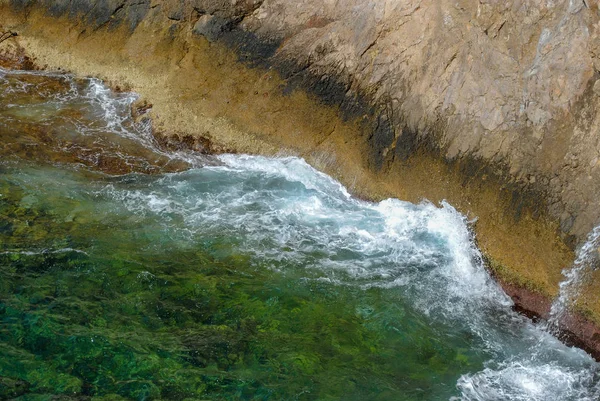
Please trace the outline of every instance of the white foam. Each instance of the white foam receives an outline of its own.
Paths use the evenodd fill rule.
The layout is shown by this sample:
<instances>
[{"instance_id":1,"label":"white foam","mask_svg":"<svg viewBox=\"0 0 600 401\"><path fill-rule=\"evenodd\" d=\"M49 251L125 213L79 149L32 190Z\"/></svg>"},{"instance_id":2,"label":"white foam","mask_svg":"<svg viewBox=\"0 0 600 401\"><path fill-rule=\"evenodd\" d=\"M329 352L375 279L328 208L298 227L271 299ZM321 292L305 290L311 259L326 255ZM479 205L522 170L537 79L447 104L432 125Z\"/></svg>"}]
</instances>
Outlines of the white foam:
<instances>
[{"instance_id":1,"label":"white foam","mask_svg":"<svg viewBox=\"0 0 600 401\"><path fill-rule=\"evenodd\" d=\"M280 176L291 182L300 182L308 189L332 191L332 193L338 193L348 200L351 197L346 188L329 176L315 169L307 163L304 159L295 157L268 158L259 156L223 154L218 157L229 169L238 170L260 172L275 176Z\"/></svg>"},{"instance_id":2,"label":"white foam","mask_svg":"<svg viewBox=\"0 0 600 401\"><path fill-rule=\"evenodd\" d=\"M129 137L129 130L125 128L123 124L131 118L129 112L132 103L139 97L133 93L115 94L98 79L91 78L89 80L85 96L100 107L103 113L101 120L106 122L108 128Z\"/></svg>"},{"instance_id":3,"label":"white foam","mask_svg":"<svg viewBox=\"0 0 600 401\"><path fill-rule=\"evenodd\" d=\"M583 282L587 274L591 271L593 262L598 258L597 251L600 244L600 226L597 226L589 233L586 241L577 252L577 256L571 268L563 270L563 274L565 278L559 285L559 295L552 304L550 313L549 326L550 330L556 330L560 321L568 310L576 300L579 295Z\"/></svg>"},{"instance_id":4,"label":"white foam","mask_svg":"<svg viewBox=\"0 0 600 401\"><path fill-rule=\"evenodd\" d=\"M462 376L459 380L457 385L463 394L457 399L463 401L540 401L597 401L600 397L600 390L597 385L591 389L592 382L590 372L586 370L573 370L552 363L542 364L532 364L525 361L513 361L494 368L486 368L478 373Z\"/></svg>"},{"instance_id":5,"label":"white foam","mask_svg":"<svg viewBox=\"0 0 600 401\"><path fill-rule=\"evenodd\" d=\"M441 313L448 316L470 313L483 303L510 305L509 300L486 273L464 217L445 202L440 208L428 203L417 205L392 199L375 204L352 199L343 186L326 175L315 170L302 159L288 157L271 159L255 156L222 155L223 166L206 168L221 178L236 173L244 176L237 182L215 189L216 193L196 190L190 182L175 175L164 177L165 191L148 193L140 190L120 192L110 187L118 199L136 213L175 213L188 223L188 229L198 231L215 230L233 232L244 238L244 251L256 254L277 266L284 260L333 276L339 281L366 287L380 286L387 287L412 285L422 299L420 306L425 313ZM248 186L254 180L257 187ZM284 248L292 251L281 252Z\"/></svg>"}]
</instances>

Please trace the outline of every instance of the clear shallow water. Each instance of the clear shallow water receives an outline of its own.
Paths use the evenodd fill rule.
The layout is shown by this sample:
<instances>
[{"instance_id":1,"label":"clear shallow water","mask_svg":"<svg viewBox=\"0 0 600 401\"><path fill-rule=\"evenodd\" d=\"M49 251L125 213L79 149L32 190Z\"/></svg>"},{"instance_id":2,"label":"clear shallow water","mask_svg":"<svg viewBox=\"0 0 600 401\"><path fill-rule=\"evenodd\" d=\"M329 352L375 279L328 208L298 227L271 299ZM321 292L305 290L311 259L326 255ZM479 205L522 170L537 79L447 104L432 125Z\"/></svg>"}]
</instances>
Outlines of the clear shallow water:
<instances>
[{"instance_id":1,"label":"clear shallow water","mask_svg":"<svg viewBox=\"0 0 600 401\"><path fill-rule=\"evenodd\" d=\"M511 302L485 272L465 219L449 205L412 204L391 199L376 204L356 200L338 183L298 159L225 155L213 158L186 153L166 153L155 144L146 125L134 122L128 114L133 95L111 93L98 81L41 73L14 73L0 70L0 133L2 137L0 175L0 399L41 400L57 394L98 399L371 400L600 400L599 366L582 351L564 346L548 333L511 311Z\"/></svg>"}]
</instances>

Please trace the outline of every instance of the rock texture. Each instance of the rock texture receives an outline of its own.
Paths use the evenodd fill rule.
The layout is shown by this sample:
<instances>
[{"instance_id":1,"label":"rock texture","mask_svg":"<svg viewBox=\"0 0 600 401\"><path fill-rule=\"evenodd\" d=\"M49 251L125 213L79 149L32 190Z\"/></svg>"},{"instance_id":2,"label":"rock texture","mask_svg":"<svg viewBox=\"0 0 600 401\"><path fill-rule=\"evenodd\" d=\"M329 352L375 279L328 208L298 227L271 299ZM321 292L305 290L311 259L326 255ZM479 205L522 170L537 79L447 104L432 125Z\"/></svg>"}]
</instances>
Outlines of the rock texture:
<instances>
[{"instance_id":1,"label":"rock texture","mask_svg":"<svg viewBox=\"0 0 600 401\"><path fill-rule=\"evenodd\" d=\"M0 25L19 33L19 37L9 39L29 52L39 64L100 76L129 86L149 99L156 128L168 137L206 136L215 149L268 153L286 152L300 155L348 184L355 192L369 197L396 196L411 200L427 198L435 202L446 198L468 215L480 218L474 228L492 269L500 280L548 299L557 294L562 269L571 265L573 251L600 220L600 117L596 114L600 100L600 20L597 0L517 0L505 1L429 0L0 0ZM600 279L596 273L579 306L591 321L600 322L600 298L595 291ZM529 296L514 297L526 310Z\"/></svg>"},{"instance_id":2,"label":"rock texture","mask_svg":"<svg viewBox=\"0 0 600 401\"><path fill-rule=\"evenodd\" d=\"M370 1L267 0L241 23L242 27L261 36L277 36L283 40L275 57L296 60L299 67L325 79L329 75L336 76L344 89L356 93L367 93L372 101L385 108L395 127L404 123L428 141L434 140L448 159L469 156L506 166L511 179L542 191L552 217L559 218L563 231L582 239L600 219L600 163L599 124L597 115L600 59L599 23L597 2L579 0L561 1L523 0L502 2L492 1ZM387 139L390 148L401 130L394 130L394 136ZM432 131L442 121L441 130Z\"/></svg>"}]
</instances>

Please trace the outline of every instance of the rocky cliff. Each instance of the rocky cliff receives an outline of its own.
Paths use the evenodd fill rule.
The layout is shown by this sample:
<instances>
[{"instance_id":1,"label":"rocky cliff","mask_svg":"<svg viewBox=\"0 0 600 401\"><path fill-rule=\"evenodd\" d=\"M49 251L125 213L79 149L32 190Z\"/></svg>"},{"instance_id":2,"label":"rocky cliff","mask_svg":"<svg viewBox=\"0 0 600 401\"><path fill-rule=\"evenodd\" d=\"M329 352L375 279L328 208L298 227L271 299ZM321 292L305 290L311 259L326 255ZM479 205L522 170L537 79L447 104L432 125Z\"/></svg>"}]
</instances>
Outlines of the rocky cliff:
<instances>
[{"instance_id":1,"label":"rocky cliff","mask_svg":"<svg viewBox=\"0 0 600 401\"><path fill-rule=\"evenodd\" d=\"M284 69L284 78L312 75L321 95L337 94L330 101L341 104L352 102L357 93L381 110L380 123L391 126L377 141L376 167L394 158L396 148L402 148L402 128L415 132L420 140L433 143L446 160L468 157L505 167L510 179L541 192L551 216L560 220L562 231L582 239L599 220L600 152L596 111L600 87L599 74L598 2L572 1L361 1L274 0L237 2L227 17L219 16L219 2L200 2L195 6L202 14L194 28L212 41L224 35L227 22L239 18L238 27L278 46L271 57L276 64L294 64Z\"/></svg>"},{"instance_id":2,"label":"rocky cliff","mask_svg":"<svg viewBox=\"0 0 600 401\"><path fill-rule=\"evenodd\" d=\"M600 118L596 113L600 100L600 20L597 0L432 1L348 0L0 0L0 26L19 35L0 44L5 53L31 56L37 65L99 76L141 93L152 106L151 117L166 147L181 143L211 151L230 150L270 154L289 153L301 155L318 167L339 178L357 194L373 198L393 196L415 201L447 199L469 216L478 218L474 230L492 269L520 305L541 315L548 313L548 300L557 294L562 269L572 264L573 251L600 220ZM576 307L588 321L600 323L600 276L591 278ZM600 348L600 335L586 325L587 343Z\"/></svg>"}]
</instances>

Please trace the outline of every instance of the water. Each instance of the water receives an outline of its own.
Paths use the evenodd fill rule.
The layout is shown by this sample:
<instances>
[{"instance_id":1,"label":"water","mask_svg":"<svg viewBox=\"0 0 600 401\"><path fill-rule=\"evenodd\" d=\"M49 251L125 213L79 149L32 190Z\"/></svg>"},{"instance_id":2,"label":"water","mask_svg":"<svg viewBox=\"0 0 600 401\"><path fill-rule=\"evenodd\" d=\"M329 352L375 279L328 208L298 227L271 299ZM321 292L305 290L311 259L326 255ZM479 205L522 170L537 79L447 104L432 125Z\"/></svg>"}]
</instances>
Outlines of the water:
<instances>
[{"instance_id":1,"label":"water","mask_svg":"<svg viewBox=\"0 0 600 401\"><path fill-rule=\"evenodd\" d=\"M299 400L600 400L600 367L583 351L565 346L547 332L511 310L511 301L487 274L464 217L450 205L412 204L393 199L374 204L355 199L338 183L297 158L268 158L242 155L202 156L187 152L172 153L159 149L146 123L133 121L128 111L134 95L112 93L97 80L42 73L0 71L0 314L0 399L45 400L60 394L60 399Z\"/></svg>"},{"instance_id":2,"label":"water","mask_svg":"<svg viewBox=\"0 0 600 401\"><path fill-rule=\"evenodd\" d=\"M559 289L559 294L551 306L550 317L548 323L548 329L556 333L560 330L560 323L578 298L580 293L582 284L586 282L586 277L591 273L598 261L598 253L600 242L600 226L597 226L590 232L586 241L577 252L577 256L572 267L563 271L565 278L560 284Z\"/></svg>"}]
</instances>

